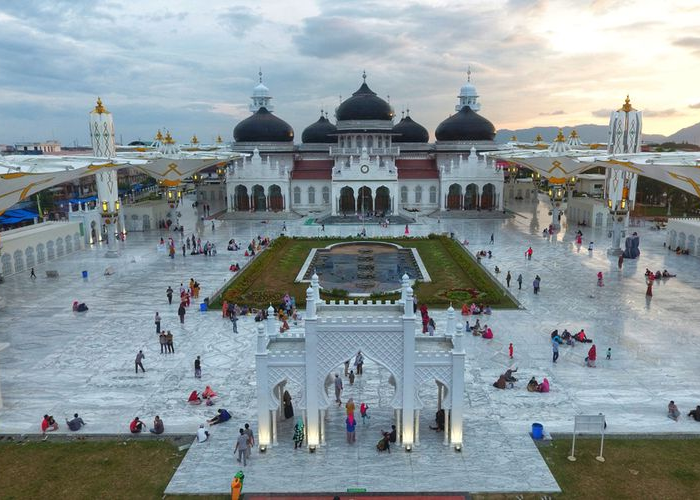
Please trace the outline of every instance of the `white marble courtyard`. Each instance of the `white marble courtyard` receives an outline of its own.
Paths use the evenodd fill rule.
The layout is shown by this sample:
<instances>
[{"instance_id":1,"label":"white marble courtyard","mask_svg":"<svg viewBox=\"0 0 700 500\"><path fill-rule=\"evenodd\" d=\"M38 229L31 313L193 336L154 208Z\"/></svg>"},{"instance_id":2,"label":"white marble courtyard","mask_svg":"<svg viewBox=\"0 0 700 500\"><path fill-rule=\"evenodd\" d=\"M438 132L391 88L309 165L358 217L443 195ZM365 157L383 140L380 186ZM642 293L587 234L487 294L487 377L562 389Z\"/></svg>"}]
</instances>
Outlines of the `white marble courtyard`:
<instances>
[{"instance_id":1,"label":"white marble courtyard","mask_svg":"<svg viewBox=\"0 0 700 500\"><path fill-rule=\"evenodd\" d=\"M460 240L469 239L469 250L491 249L495 257L481 260L491 273L495 265L514 274L510 289L525 309L496 312L486 320L495 332L493 341L465 336L467 357L464 451L460 455L442 446L442 436L428 429L435 410L421 412L420 444L409 454L395 448L391 455L375 453L379 430L390 425L386 376L374 363L347 393L370 404L372 417L367 428L358 428L358 442L351 447L345 443L341 409L328 422L328 445L314 454L291 449L291 421L280 424L280 444L262 456L256 451L246 470L246 492L286 492L292 487L309 491L343 491L348 487L364 487L371 491L558 491L557 485L527 434L533 422L542 422L548 432L571 432L574 414L605 413L610 433L700 433L700 424L684 417L677 423L666 417L666 404L673 398L684 414L700 402L695 376L700 352L700 307L700 260L668 253L662 245L665 234L639 227L642 255L638 262L626 261L622 272L606 253L607 231L584 228L584 242L596 241L593 255L573 244L576 226L565 228L554 238L543 238L540 231L550 223L544 206L516 205L517 217L507 220L422 219L411 227L411 236L451 230ZM164 419L167 433L191 433L213 410L184 403L190 391L210 384L220 395L218 406L231 410L234 422L212 428L212 441L192 447L168 488L168 493L227 492L235 466L232 449L238 427L248 421L255 427L254 324L251 317L240 320L238 336L218 312L201 313L192 306L182 327L177 321L176 305L168 306L164 291L194 277L202 284L202 298L229 278L228 264L244 260L240 252L233 258L225 249L229 238L248 240L254 235L278 235L283 222L228 221L202 227L202 240L215 240L220 254L215 257L177 255L174 261L155 251L159 233L131 233L119 259L104 259L104 249L91 249L36 268L39 279L31 281L27 274L8 277L0 287L5 306L0 312L0 342L11 345L0 353L0 384L5 406L0 411L0 434L38 434L41 417L48 412L60 421L78 411L88 424L83 433L124 434L131 419L137 415L150 423L156 413ZM587 346L562 347L558 364L552 365L549 331L566 327L571 331L584 327L598 347L598 368L583 367ZM161 356L152 315L160 310L164 326L175 334L175 354ZM654 285L654 299L645 300L644 268L678 273L678 277ZM520 382L515 389L500 391L490 386L509 365L518 366ZM527 393L523 385L532 376L549 378L553 390L548 394ZM300 220L285 223L291 234L316 236L321 230ZM404 227L367 227L368 235L402 235ZM134 358L139 349L144 349L146 374L134 374ZM192 364L196 354L203 357L203 381L194 381ZM355 233L360 230L346 226L325 226L326 235ZM83 315L71 312L72 300L85 301L91 309ZM542 277L541 294L533 296L531 283L536 273ZM47 269L58 269L61 278L52 281L44 277ZM435 399L432 388L422 387L421 396L431 402ZM445 311L436 313L439 333L445 326ZM595 287L597 271L605 273L605 287ZM509 341L516 347L512 364L506 354ZM523 273L523 291L517 291L517 273ZM523 254L530 244L535 252L529 262ZM102 274L108 264L118 271L110 277ZM612 361L604 360L607 348L612 347ZM88 280L81 279L82 269L90 271ZM493 232L496 244L487 244Z\"/></svg>"}]
</instances>

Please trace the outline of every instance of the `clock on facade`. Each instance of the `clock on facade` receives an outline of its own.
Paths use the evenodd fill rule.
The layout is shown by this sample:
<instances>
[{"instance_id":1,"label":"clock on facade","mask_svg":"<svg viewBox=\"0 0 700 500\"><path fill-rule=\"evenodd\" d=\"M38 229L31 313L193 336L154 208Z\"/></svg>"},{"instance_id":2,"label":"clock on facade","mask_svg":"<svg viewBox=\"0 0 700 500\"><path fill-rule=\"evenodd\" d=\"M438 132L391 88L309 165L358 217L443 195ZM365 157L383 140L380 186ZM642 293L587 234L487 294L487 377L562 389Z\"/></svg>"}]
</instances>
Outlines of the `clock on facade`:
<instances>
[{"instance_id":1,"label":"clock on facade","mask_svg":"<svg viewBox=\"0 0 700 500\"><path fill-rule=\"evenodd\" d=\"M367 174L369 171L369 166L367 165L362 165L360 169L362 173Z\"/></svg>"}]
</instances>

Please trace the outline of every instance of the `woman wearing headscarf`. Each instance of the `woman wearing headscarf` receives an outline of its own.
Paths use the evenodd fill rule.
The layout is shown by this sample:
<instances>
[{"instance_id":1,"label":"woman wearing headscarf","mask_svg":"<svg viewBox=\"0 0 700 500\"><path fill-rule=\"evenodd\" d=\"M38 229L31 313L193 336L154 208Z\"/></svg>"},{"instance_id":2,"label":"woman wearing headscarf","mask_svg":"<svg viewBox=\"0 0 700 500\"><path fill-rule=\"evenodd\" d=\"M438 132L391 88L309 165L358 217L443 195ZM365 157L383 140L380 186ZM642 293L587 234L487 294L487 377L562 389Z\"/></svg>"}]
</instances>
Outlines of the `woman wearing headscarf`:
<instances>
[{"instance_id":1,"label":"woman wearing headscarf","mask_svg":"<svg viewBox=\"0 0 700 500\"><path fill-rule=\"evenodd\" d=\"M586 365L589 367L595 367L595 363L597 355L596 351L596 347L594 343L589 350L588 355L586 359Z\"/></svg>"}]
</instances>

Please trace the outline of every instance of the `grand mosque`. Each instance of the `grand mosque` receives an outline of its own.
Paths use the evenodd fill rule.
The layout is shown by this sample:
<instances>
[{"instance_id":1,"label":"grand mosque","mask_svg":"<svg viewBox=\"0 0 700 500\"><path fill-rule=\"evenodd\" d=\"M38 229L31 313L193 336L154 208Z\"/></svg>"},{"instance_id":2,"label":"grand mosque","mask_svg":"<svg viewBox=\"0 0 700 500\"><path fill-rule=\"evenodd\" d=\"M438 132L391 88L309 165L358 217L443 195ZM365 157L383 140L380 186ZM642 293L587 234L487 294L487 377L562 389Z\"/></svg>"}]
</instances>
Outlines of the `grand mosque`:
<instances>
[{"instance_id":1,"label":"grand mosque","mask_svg":"<svg viewBox=\"0 0 700 500\"><path fill-rule=\"evenodd\" d=\"M325 213L338 216L372 213L387 215L410 211L503 209L503 173L495 162L486 160L478 153L496 150L494 125L479 114L478 95L469 75L458 96L455 112L439 124L434 133L435 142L430 142L429 132L406 112L398 122L393 107L369 88L364 72L361 86L335 109L335 123L322 113L318 120L303 130L300 144L294 144L295 133L291 126L275 114L270 91L262 81L254 88L250 108L252 115L235 125L233 150L244 155L229 172L226 184L229 211L293 211L301 213Z\"/></svg>"}]
</instances>

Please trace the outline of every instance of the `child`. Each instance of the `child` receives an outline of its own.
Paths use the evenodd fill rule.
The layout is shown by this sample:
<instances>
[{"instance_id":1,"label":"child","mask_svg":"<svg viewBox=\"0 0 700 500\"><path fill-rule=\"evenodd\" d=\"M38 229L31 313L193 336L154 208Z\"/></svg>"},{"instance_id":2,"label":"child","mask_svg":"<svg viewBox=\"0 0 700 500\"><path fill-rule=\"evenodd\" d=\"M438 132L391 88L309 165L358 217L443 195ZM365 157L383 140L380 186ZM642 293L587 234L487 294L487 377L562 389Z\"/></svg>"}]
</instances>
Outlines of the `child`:
<instances>
[{"instance_id":1,"label":"child","mask_svg":"<svg viewBox=\"0 0 700 500\"><path fill-rule=\"evenodd\" d=\"M353 385L355 380L354 370L350 370L348 377L349 377L349 381L350 385Z\"/></svg>"},{"instance_id":2,"label":"child","mask_svg":"<svg viewBox=\"0 0 700 500\"><path fill-rule=\"evenodd\" d=\"M512 359L513 359L513 345L511 342L509 345L509 358Z\"/></svg>"},{"instance_id":3,"label":"child","mask_svg":"<svg viewBox=\"0 0 700 500\"><path fill-rule=\"evenodd\" d=\"M370 417L367 412L368 408L367 404L363 402L360 406L360 412L362 419L363 425L367 424L366 423L366 420L370 419Z\"/></svg>"},{"instance_id":4,"label":"child","mask_svg":"<svg viewBox=\"0 0 700 500\"><path fill-rule=\"evenodd\" d=\"M608 360L612 359L611 358L611 348L608 348L606 358Z\"/></svg>"}]
</instances>

